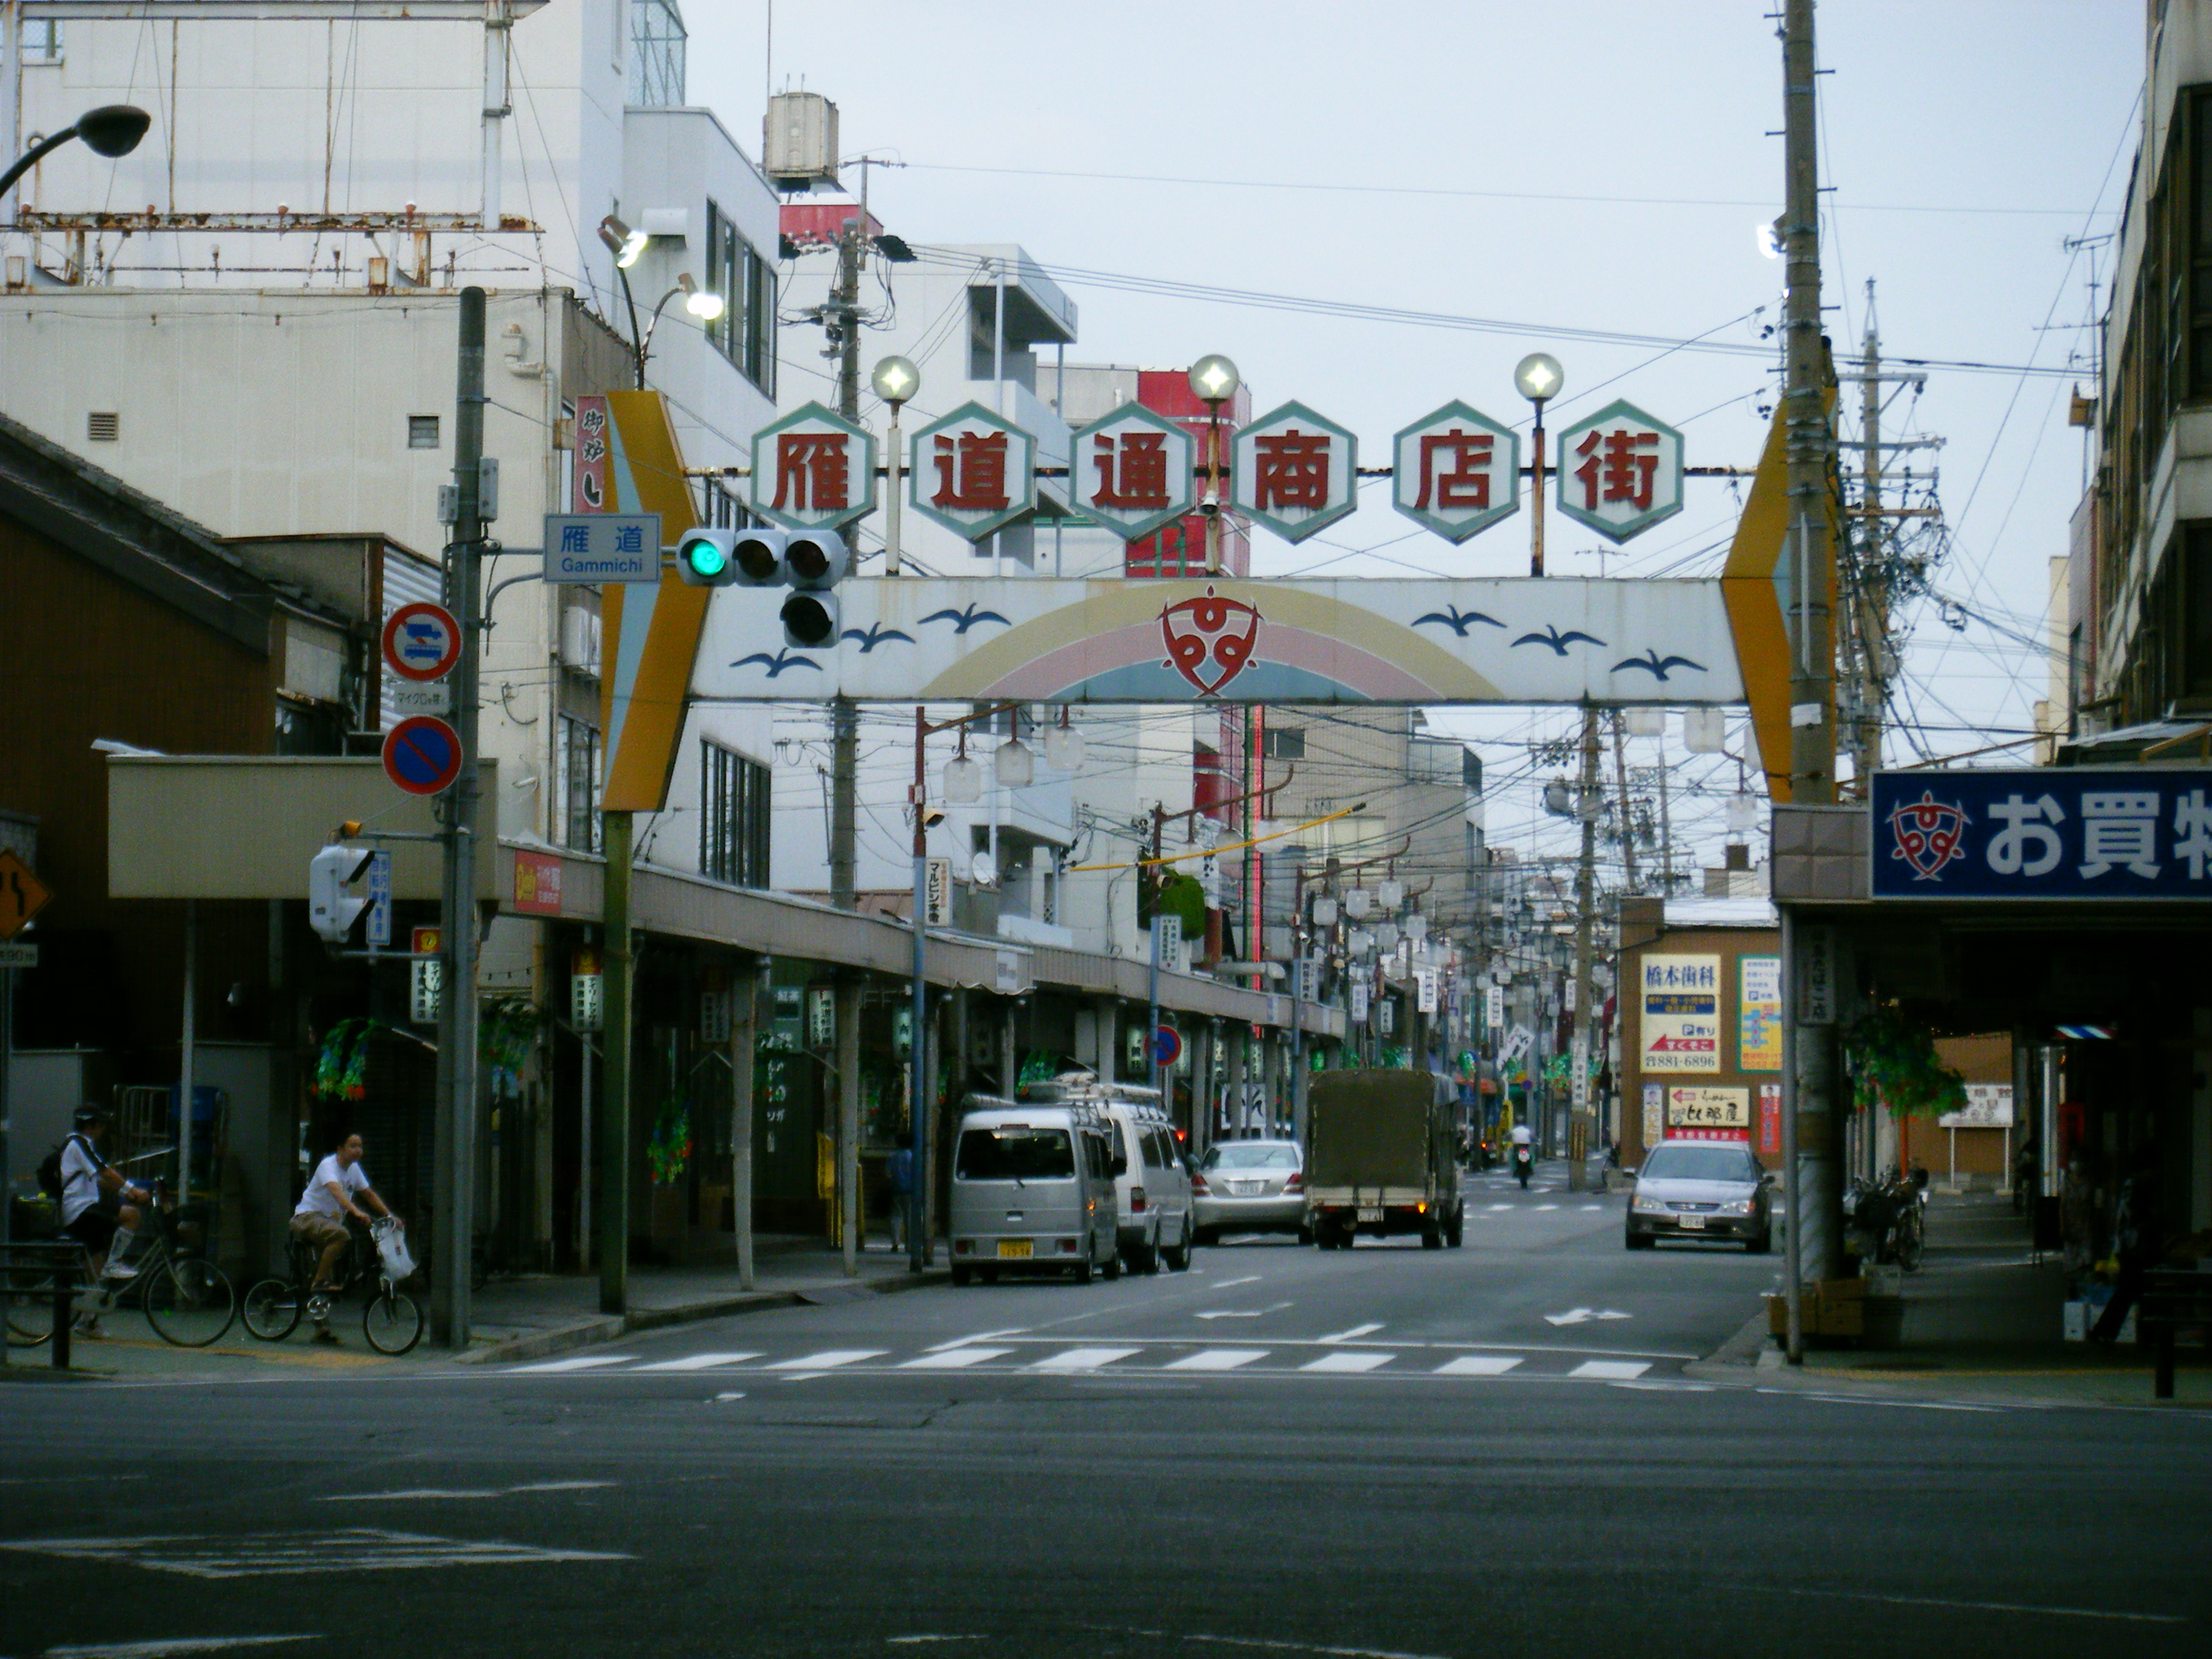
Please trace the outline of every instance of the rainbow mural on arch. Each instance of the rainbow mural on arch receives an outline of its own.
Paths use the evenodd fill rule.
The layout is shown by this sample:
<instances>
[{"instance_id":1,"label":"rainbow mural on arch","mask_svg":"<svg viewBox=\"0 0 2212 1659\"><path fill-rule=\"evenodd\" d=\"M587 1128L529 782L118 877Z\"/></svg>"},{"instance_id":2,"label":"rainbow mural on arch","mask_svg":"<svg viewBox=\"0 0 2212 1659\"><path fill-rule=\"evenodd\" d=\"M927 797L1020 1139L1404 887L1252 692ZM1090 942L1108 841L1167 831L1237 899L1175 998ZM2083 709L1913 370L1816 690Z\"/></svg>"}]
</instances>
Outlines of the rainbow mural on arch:
<instances>
[{"instance_id":1,"label":"rainbow mural on arch","mask_svg":"<svg viewBox=\"0 0 2212 1659\"><path fill-rule=\"evenodd\" d=\"M1717 581L1547 579L1267 580L1224 577L1188 580L867 578L841 584L842 635L836 648L805 651L785 646L777 617L781 589L716 589L692 680L695 697L726 701L810 701L840 695L862 701L1340 704L1652 704L1674 707L1742 702L1745 693Z\"/></svg>"}]
</instances>

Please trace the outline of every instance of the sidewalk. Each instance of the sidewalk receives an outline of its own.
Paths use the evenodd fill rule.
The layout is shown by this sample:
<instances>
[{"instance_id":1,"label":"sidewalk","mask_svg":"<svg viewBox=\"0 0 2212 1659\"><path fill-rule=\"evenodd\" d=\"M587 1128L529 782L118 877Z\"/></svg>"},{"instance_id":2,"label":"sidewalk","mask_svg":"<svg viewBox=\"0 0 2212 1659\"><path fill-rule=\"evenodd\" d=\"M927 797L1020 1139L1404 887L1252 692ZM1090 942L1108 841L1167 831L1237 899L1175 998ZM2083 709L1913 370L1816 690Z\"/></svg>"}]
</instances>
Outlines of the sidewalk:
<instances>
[{"instance_id":1,"label":"sidewalk","mask_svg":"<svg viewBox=\"0 0 2212 1659\"><path fill-rule=\"evenodd\" d=\"M2150 1350L2127 1344L2109 1346L2062 1340L2066 1280L2055 1251L2038 1264L2033 1258L2027 1224L2002 1195L1978 1193L1932 1198L1928 1247L1921 1270L1903 1277L1903 1337L1898 1347L1879 1350L1807 1348L1802 1367L1791 1367L1770 1334L1765 1306L1725 1346L1686 1372L1706 1380L1820 1392L1855 1392L1977 1404L2201 1409L2212 1406L2212 1354L2183 1346L2178 1352L2175 1400L2154 1401Z\"/></svg>"},{"instance_id":2,"label":"sidewalk","mask_svg":"<svg viewBox=\"0 0 2212 1659\"><path fill-rule=\"evenodd\" d=\"M6 1349L4 1381L106 1379L133 1382L261 1379L312 1371L410 1370L536 1358L614 1339L628 1332L775 1308L854 1298L949 1283L949 1270L941 1264L918 1275L879 1238L860 1257L858 1277L846 1279L839 1253L811 1237L767 1237L756 1241L756 1289L741 1290L734 1259L675 1267L631 1267L627 1316L600 1315L597 1275L544 1275L494 1279L475 1295L471 1348L459 1354L432 1347L428 1334L411 1353L395 1358L377 1354L362 1336L361 1304L351 1301L336 1310L331 1322L343 1346L316 1345L305 1325L283 1343L261 1343L239 1322L210 1348L184 1350L161 1341L133 1309L112 1310L102 1319L106 1335L74 1341L70 1372L55 1373L46 1347ZM417 1282L410 1291L427 1308L428 1291Z\"/></svg>"}]
</instances>

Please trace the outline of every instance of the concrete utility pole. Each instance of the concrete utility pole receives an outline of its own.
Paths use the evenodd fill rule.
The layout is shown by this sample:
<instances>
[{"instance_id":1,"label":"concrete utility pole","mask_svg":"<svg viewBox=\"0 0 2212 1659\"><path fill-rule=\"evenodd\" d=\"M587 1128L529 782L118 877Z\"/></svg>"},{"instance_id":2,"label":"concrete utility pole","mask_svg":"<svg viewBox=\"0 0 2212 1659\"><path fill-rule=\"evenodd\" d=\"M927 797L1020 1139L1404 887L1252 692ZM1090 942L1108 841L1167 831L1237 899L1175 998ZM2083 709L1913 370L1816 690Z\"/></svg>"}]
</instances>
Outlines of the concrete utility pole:
<instances>
[{"instance_id":1,"label":"concrete utility pole","mask_svg":"<svg viewBox=\"0 0 2212 1659\"><path fill-rule=\"evenodd\" d=\"M840 970L834 998L839 1212L843 1272L855 1277L863 1237L859 1157L860 1109L858 1029L861 986L854 970ZM856 909L857 708L852 699L839 696L831 703L832 738L830 870L832 904L842 910ZM845 222L839 246L839 270L830 304L838 320L838 412L849 421L859 420L859 276L867 214L864 192L859 216Z\"/></svg>"},{"instance_id":2,"label":"concrete utility pole","mask_svg":"<svg viewBox=\"0 0 2212 1659\"><path fill-rule=\"evenodd\" d=\"M1589 1060L1592 1025L1595 869L1601 765L1598 710L1593 706L1584 707L1577 810L1581 818L1582 843L1576 882L1577 898L1575 1006L1570 1068L1571 1122L1569 1154L1571 1190L1581 1190L1586 1183L1586 1166L1591 1128Z\"/></svg>"},{"instance_id":3,"label":"concrete utility pole","mask_svg":"<svg viewBox=\"0 0 2212 1659\"><path fill-rule=\"evenodd\" d=\"M460 294L454 470L456 514L445 570L445 598L459 625L461 653L448 681L453 695L452 717L463 760L459 776L445 797L434 1177L436 1208L431 1310L433 1340L444 1347L465 1350L470 1341L477 1034L477 1000L476 824L478 788L478 677L482 645L478 565L484 528L481 493L484 405L485 293L471 286Z\"/></svg>"},{"instance_id":4,"label":"concrete utility pole","mask_svg":"<svg viewBox=\"0 0 2212 1659\"><path fill-rule=\"evenodd\" d=\"M1625 891L1632 895L1638 891L1639 883L1635 842L1635 827L1630 808L1628 769L1626 766L1624 720L1619 710L1613 710L1610 716L1616 779L1620 801L1620 830L1625 871Z\"/></svg>"},{"instance_id":5,"label":"concrete utility pole","mask_svg":"<svg viewBox=\"0 0 2212 1659\"><path fill-rule=\"evenodd\" d=\"M1783 13L1786 202L1782 227L1786 260L1784 408L1794 615L1789 769L1791 802L1799 805L1831 805L1835 800L1833 577L1830 481L1832 437L1825 405L1826 356L1821 323L1818 210L1816 69L1813 0L1784 0ZM1795 1017L1809 953L1822 947L1809 928L1795 927L1785 908L1785 1002L1789 1066L1784 1074L1784 1156L1791 1358L1802 1352L1802 1285L1840 1273L1839 1121L1834 1109L1835 1069L1832 1028L1800 1025Z\"/></svg>"}]
</instances>

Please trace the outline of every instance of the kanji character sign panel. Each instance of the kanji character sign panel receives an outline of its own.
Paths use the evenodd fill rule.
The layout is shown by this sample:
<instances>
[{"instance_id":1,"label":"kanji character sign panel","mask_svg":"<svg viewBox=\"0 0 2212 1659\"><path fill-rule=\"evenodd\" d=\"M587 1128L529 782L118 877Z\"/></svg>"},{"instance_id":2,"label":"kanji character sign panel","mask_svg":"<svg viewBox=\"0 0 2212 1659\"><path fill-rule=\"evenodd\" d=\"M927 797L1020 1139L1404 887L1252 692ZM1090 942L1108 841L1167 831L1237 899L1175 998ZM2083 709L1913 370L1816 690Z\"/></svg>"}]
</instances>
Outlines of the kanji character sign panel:
<instances>
[{"instance_id":1,"label":"kanji character sign panel","mask_svg":"<svg viewBox=\"0 0 2212 1659\"><path fill-rule=\"evenodd\" d=\"M1683 504L1683 449L1678 431L1622 399L1564 430L1559 435L1557 466L1559 510L1616 543L1623 543L1680 511Z\"/></svg>"},{"instance_id":2,"label":"kanji character sign panel","mask_svg":"<svg viewBox=\"0 0 2212 1659\"><path fill-rule=\"evenodd\" d=\"M1301 541L1354 510L1358 443L1354 434L1296 402L1289 402L1239 430L1231 442L1232 504L1247 516L1293 543Z\"/></svg>"},{"instance_id":3,"label":"kanji character sign panel","mask_svg":"<svg viewBox=\"0 0 2212 1659\"><path fill-rule=\"evenodd\" d=\"M1512 430L1455 400L1397 434L1394 441L1394 504L1398 511L1452 543L1462 543L1518 509L1519 443Z\"/></svg>"},{"instance_id":4,"label":"kanji character sign panel","mask_svg":"<svg viewBox=\"0 0 2212 1659\"><path fill-rule=\"evenodd\" d=\"M1141 406L1131 403L1080 429L1073 438L1074 494L1084 512L1129 542L1139 539L1191 511L1194 502L1194 470L1196 441L1187 429Z\"/></svg>"},{"instance_id":5,"label":"kanji character sign panel","mask_svg":"<svg viewBox=\"0 0 2212 1659\"><path fill-rule=\"evenodd\" d=\"M911 503L916 511L973 543L1036 510L1035 441L1030 434L972 400L920 430L910 445Z\"/></svg>"},{"instance_id":6,"label":"kanji character sign panel","mask_svg":"<svg viewBox=\"0 0 2212 1659\"><path fill-rule=\"evenodd\" d=\"M1874 777L1871 891L1876 898L2212 900L2212 776L2201 769L2100 770L2068 768L1878 774Z\"/></svg>"},{"instance_id":7,"label":"kanji character sign panel","mask_svg":"<svg viewBox=\"0 0 2212 1659\"><path fill-rule=\"evenodd\" d=\"M817 403L811 402L761 429L753 440L750 503L755 513L788 529L817 529L839 526L873 510L876 505L876 441L871 433Z\"/></svg>"}]
</instances>

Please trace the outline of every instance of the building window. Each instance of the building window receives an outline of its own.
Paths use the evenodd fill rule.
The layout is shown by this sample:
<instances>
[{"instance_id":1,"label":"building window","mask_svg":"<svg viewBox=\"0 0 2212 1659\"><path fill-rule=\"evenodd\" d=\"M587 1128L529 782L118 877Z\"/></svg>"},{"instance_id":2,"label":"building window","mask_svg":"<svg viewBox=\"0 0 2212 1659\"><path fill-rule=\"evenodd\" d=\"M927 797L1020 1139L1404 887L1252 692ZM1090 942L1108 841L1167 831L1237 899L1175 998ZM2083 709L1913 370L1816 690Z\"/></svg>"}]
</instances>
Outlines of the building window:
<instances>
[{"instance_id":1,"label":"building window","mask_svg":"<svg viewBox=\"0 0 2212 1659\"><path fill-rule=\"evenodd\" d=\"M26 65L59 64L64 61L61 23L50 20L27 20L21 24L23 59Z\"/></svg>"},{"instance_id":2,"label":"building window","mask_svg":"<svg viewBox=\"0 0 2212 1659\"><path fill-rule=\"evenodd\" d=\"M1273 726L1262 732L1263 755L1269 759L1297 760L1306 758L1305 728Z\"/></svg>"},{"instance_id":3,"label":"building window","mask_svg":"<svg viewBox=\"0 0 2212 1659\"><path fill-rule=\"evenodd\" d=\"M700 871L708 878L740 886L761 888L768 887L772 803L769 769L710 741L702 741Z\"/></svg>"},{"instance_id":4,"label":"building window","mask_svg":"<svg viewBox=\"0 0 2212 1659\"><path fill-rule=\"evenodd\" d=\"M557 756L556 797L562 817L558 828L563 845L580 852L596 853L603 850L599 804L603 785L601 738L597 727L565 714L561 719Z\"/></svg>"},{"instance_id":5,"label":"building window","mask_svg":"<svg viewBox=\"0 0 2212 1659\"><path fill-rule=\"evenodd\" d=\"M651 107L681 106L685 101L687 32L673 0L629 0L629 60L628 100L631 106Z\"/></svg>"},{"instance_id":6,"label":"building window","mask_svg":"<svg viewBox=\"0 0 2212 1659\"><path fill-rule=\"evenodd\" d=\"M435 450L440 447L440 416L434 415L409 416L407 428L407 445L411 449Z\"/></svg>"},{"instance_id":7,"label":"building window","mask_svg":"<svg viewBox=\"0 0 2212 1659\"><path fill-rule=\"evenodd\" d=\"M725 356L769 398L775 397L776 286L774 271L710 199L707 207L707 288L724 300L723 313L705 327L708 337Z\"/></svg>"},{"instance_id":8,"label":"building window","mask_svg":"<svg viewBox=\"0 0 2212 1659\"><path fill-rule=\"evenodd\" d=\"M95 411L88 413L87 422L88 441L98 442L114 442L119 440L119 415L112 411Z\"/></svg>"}]
</instances>

